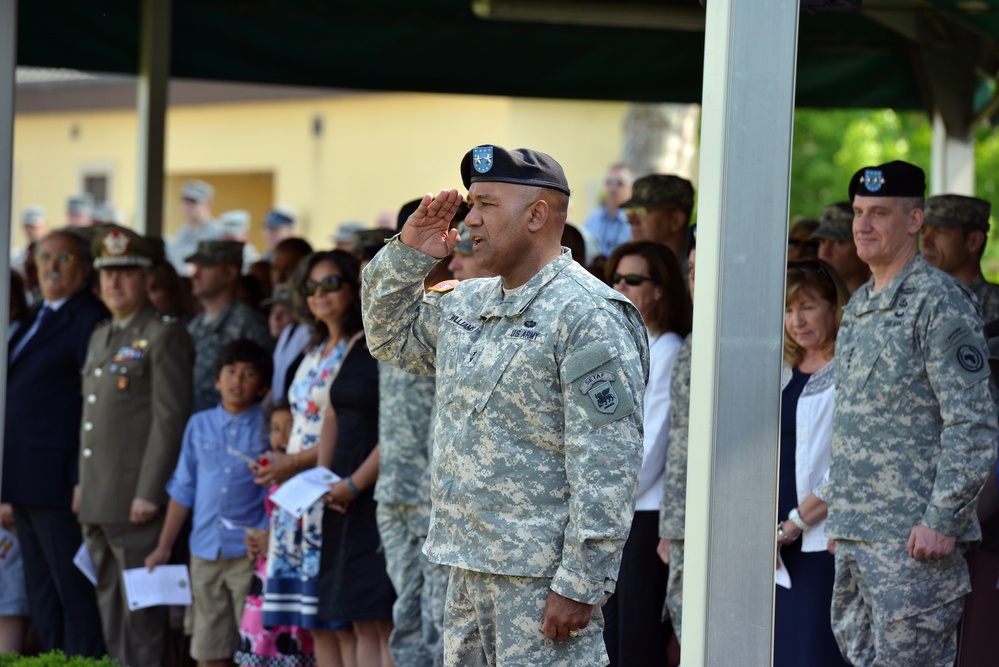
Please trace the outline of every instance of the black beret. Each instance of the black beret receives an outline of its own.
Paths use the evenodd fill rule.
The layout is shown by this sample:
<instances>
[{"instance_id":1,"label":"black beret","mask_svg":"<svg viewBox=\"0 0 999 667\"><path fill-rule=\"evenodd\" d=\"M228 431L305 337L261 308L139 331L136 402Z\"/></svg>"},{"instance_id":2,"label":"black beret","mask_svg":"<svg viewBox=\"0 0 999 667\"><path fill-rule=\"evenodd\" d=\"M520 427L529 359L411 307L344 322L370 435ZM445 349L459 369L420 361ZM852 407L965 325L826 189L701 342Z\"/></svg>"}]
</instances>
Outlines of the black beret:
<instances>
[{"instance_id":1,"label":"black beret","mask_svg":"<svg viewBox=\"0 0 999 667\"><path fill-rule=\"evenodd\" d=\"M855 196L888 197L923 197L925 192L925 175L922 169L912 164L898 160L873 167L866 167L857 171L852 178L849 185L849 196L851 203Z\"/></svg>"},{"instance_id":2,"label":"black beret","mask_svg":"<svg viewBox=\"0 0 999 667\"><path fill-rule=\"evenodd\" d=\"M549 155L534 150L521 148L510 151L498 146L482 145L474 148L463 156L460 168L463 184L467 190L473 182L499 182L555 189L569 196L570 192L562 166Z\"/></svg>"}]
</instances>

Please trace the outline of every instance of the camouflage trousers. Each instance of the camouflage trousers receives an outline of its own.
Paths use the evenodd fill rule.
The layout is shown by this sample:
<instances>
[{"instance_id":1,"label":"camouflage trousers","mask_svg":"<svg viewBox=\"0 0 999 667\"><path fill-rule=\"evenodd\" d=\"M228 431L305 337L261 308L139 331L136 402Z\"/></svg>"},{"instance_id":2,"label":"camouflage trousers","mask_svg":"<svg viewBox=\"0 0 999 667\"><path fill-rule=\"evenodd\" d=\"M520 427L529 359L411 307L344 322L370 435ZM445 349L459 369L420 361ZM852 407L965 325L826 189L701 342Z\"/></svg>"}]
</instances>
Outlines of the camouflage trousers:
<instances>
[{"instance_id":1,"label":"camouflage trousers","mask_svg":"<svg viewBox=\"0 0 999 667\"><path fill-rule=\"evenodd\" d=\"M420 512L416 506L391 503L379 503L377 509L377 521L385 556L387 573L396 591L397 598L393 606L393 628L389 641L390 652L397 667L440 667L443 663L443 632L445 599L450 568L430 562L422 552L430 519L426 511Z\"/></svg>"},{"instance_id":2,"label":"camouflage trousers","mask_svg":"<svg viewBox=\"0 0 999 667\"><path fill-rule=\"evenodd\" d=\"M601 667L609 663L603 637L603 616L600 606L594 606L590 624L579 631L578 637L560 641L547 639L541 630L545 605L550 589L551 579L488 574L452 567L449 583L446 606L444 655L446 665L456 667Z\"/></svg>"},{"instance_id":3,"label":"camouflage trousers","mask_svg":"<svg viewBox=\"0 0 999 667\"><path fill-rule=\"evenodd\" d=\"M681 641L682 607L683 579L684 549L684 540L669 539L669 546L670 563L667 584L667 590L662 617L663 622L668 618L671 622L678 641Z\"/></svg>"},{"instance_id":4,"label":"camouflage trousers","mask_svg":"<svg viewBox=\"0 0 999 667\"><path fill-rule=\"evenodd\" d=\"M909 558L905 543L836 542L835 575L831 612L832 629L842 653L851 664L864 667L952 667L956 654L957 626L962 613L964 597L970 590L968 566L959 548L946 559L934 561L919 561Z\"/></svg>"}]
</instances>

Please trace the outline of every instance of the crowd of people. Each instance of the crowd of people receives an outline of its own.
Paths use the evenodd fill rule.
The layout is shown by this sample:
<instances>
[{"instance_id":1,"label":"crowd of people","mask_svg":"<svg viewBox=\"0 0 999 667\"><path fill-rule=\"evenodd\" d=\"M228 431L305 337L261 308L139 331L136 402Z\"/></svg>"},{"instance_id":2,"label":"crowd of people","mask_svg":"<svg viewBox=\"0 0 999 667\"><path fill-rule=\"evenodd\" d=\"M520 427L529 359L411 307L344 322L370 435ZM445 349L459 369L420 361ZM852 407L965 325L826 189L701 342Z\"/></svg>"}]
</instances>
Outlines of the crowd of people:
<instances>
[{"instance_id":1,"label":"crowd of people","mask_svg":"<svg viewBox=\"0 0 999 667\"><path fill-rule=\"evenodd\" d=\"M634 177L625 164L608 169L605 201L578 229L567 222L570 190L561 164L543 152L486 145L470 149L458 167L467 196L450 189L402 205L393 230L346 225L323 251L295 235L292 211L275 207L263 221L268 246L262 254L247 243L250 215L236 210L212 217L213 186L192 180L181 188L184 228L166 243L128 230L82 195L69 198L66 227L50 231L39 206L23 211L30 246L15 255L12 274L0 548L0 651L22 651L29 618L36 650L111 657L126 665L198 664L219 666L676 665L682 640L685 509L696 252L693 184L675 174ZM956 628L971 587L966 556L981 537L976 502L996 460L998 384L991 380L984 322L999 319L999 290L980 271L991 206L978 198L949 195L925 198L923 170L898 162L861 169L844 188L850 200L828 205L817 221L796 220L789 233L777 504L774 665L946 665L957 655ZM193 604L129 609L122 572L172 563L188 565ZM272 498L289 479L319 467L335 474L319 501L295 515Z\"/></svg>"}]
</instances>

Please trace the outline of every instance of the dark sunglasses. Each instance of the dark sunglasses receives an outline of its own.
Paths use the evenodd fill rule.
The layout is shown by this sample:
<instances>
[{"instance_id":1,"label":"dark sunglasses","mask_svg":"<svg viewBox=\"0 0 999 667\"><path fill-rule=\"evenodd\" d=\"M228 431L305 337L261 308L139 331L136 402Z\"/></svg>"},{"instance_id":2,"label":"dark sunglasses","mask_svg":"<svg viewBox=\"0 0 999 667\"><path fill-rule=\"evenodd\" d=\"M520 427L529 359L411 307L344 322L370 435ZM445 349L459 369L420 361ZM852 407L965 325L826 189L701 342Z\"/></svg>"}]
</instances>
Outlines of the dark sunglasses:
<instances>
[{"instance_id":1,"label":"dark sunglasses","mask_svg":"<svg viewBox=\"0 0 999 667\"><path fill-rule=\"evenodd\" d=\"M623 275L615 272L612 276L612 285L616 285L623 280L627 286L640 286L646 281L651 281L656 282L653 278L636 274L631 274Z\"/></svg>"},{"instance_id":2,"label":"dark sunglasses","mask_svg":"<svg viewBox=\"0 0 999 667\"><path fill-rule=\"evenodd\" d=\"M795 270L807 273L816 273L820 274L829 280L829 282L834 283L830 270L825 262L818 260L799 260L795 261L789 261L787 265L788 270Z\"/></svg>"},{"instance_id":3,"label":"dark sunglasses","mask_svg":"<svg viewBox=\"0 0 999 667\"><path fill-rule=\"evenodd\" d=\"M329 275L319 282L307 279L301 289L302 294L307 297L314 296L320 288L326 293L331 293L340 290L344 283L343 279L339 276L335 275Z\"/></svg>"}]
</instances>

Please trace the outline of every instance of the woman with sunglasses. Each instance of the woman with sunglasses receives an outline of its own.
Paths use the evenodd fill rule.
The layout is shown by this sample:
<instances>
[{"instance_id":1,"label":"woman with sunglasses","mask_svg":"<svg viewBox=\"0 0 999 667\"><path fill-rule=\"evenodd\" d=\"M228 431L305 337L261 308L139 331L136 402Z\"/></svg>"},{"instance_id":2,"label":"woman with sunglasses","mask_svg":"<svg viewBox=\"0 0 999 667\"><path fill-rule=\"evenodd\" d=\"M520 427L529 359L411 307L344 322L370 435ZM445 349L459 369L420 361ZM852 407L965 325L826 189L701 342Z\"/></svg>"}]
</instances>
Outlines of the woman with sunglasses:
<instances>
[{"instance_id":1,"label":"woman with sunglasses","mask_svg":"<svg viewBox=\"0 0 999 667\"><path fill-rule=\"evenodd\" d=\"M648 329L650 354L650 373L644 401L644 456L638 482L636 509L630 534L625 545L615 593L604 607L605 623L604 634L611 665L664 664L669 636L666 628L660 620L666 593L668 569L657 554L660 504L669 434L670 375L676 355L691 328L692 307L680 266L674 254L664 245L647 240L618 246L606 264L606 276L612 287L630 299L639 310Z\"/></svg>"},{"instance_id":2,"label":"woman with sunglasses","mask_svg":"<svg viewBox=\"0 0 999 667\"><path fill-rule=\"evenodd\" d=\"M330 414L331 387L344 369L370 357L364 344L359 298L359 263L350 253L335 250L314 253L300 263L294 281L296 306L302 320L310 324L313 334L288 393L293 419L292 433L286 456L272 454L274 460L257 476L258 483L280 483L308 467L333 463L332 448L328 448L326 461L319 460L321 433ZM298 519L283 510L272 513L267 578L263 609L263 624L267 626L290 625L312 630L317 664L355 666L355 635L349 619L329 619L321 617L317 609L327 592L322 589L320 564L323 544L324 505L317 502ZM351 481L359 490L358 481Z\"/></svg>"},{"instance_id":3,"label":"woman with sunglasses","mask_svg":"<svg viewBox=\"0 0 999 667\"><path fill-rule=\"evenodd\" d=\"M834 573L834 558L828 551L823 529L828 506L820 493L829 471L835 389L833 382L835 340L848 292L841 279L829 265L819 260L789 262L787 274L778 498L778 517L777 540L780 556L790 578L791 588L777 586L774 631L774 667L821 667L845 665L831 630L830 610Z\"/></svg>"}]
</instances>

